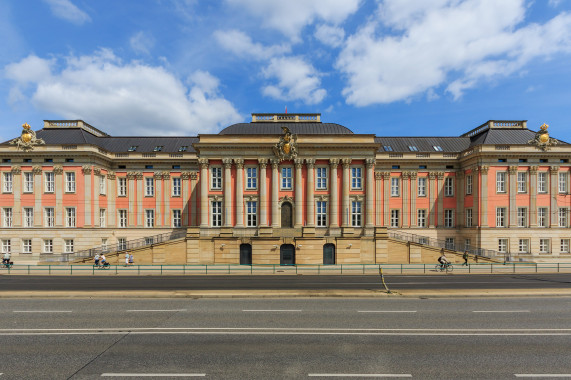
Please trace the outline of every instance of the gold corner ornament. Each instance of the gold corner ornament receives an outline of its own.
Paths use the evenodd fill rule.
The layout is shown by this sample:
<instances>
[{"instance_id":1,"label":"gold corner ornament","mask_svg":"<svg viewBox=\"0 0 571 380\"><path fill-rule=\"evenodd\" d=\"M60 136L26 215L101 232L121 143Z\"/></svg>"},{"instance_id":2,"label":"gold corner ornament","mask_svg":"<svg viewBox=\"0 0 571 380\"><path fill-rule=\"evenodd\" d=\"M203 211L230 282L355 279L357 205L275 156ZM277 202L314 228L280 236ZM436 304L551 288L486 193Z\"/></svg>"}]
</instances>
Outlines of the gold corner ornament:
<instances>
[{"instance_id":1,"label":"gold corner ornament","mask_svg":"<svg viewBox=\"0 0 571 380\"><path fill-rule=\"evenodd\" d=\"M36 133L32 130L29 124L25 123L22 126L23 129L19 138L14 139L9 143L12 145L16 145L20 149L27 151L33 150L34 146L46 144L44 140L36 137Z\"/></svg>"},{"instance_id":2,"label":"gold corner ornament","mask_svg":"<svg viewBox=\"0 0 571 380\"><path fill-rule=\"evenodd\" d=\"M549 127L545 122L540 126L540 130L536 133L534 138L528 141L528 144L534 145L539 149L543 151L549 150L551 146L558 145L558 141L556 139L549 137L548 128Z\"/></svg>"},{"instance_id":3,"label":"gold corner ornament","mask_svg":"<svg viewBox=\"0 0 571 380\"><path fill-rule=\"evenodd\" d=\"M279 142L274 145L273 149L275 154L281 161L294 159L298 155L297 148L297 135L293 135L289 129L290 128L283 126L285 127L281 127L284 133L280 138Z\"/></svg>"}]
</instances>

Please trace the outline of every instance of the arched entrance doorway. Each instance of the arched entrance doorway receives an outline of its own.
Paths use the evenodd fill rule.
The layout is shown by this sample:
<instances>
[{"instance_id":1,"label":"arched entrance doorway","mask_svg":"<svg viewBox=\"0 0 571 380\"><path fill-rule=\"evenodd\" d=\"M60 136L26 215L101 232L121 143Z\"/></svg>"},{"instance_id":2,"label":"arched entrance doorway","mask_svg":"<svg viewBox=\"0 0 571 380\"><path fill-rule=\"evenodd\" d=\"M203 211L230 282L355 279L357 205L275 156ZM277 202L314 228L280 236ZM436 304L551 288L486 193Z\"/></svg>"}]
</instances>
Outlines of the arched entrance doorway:
<instances>
[{"instance_id":1,"label":"arched entrance doorway","mask_svg":"<svg viewBox=\"0 0 571 380\"><path fill-rule=\"evenodd\" d=\"M252 248L251 244L241 244L240 247L240 265L251 265L252 263Z\"/></svg>"},{"instance_id":2,"label":"arched entrance doorway","mask_svg":"<svg viewBox=\"0 0 571 380\"><path fill-rule=\"evenodd\" d=\"M323 245L323 264L326 265L334 265L335 263L335 245L331 243L330 243Z\"/></svg>"},{"instance_id":3,"label":"arched entrance doorway","mask_svg":"<svg viewBox=\"0 0 571 380\"><path fill-rule=\"evenodd\" d=\"M289 202L283 202L281 206L281 227L284 228L292 228L293 226L292 209L292 204Z\"/></svg>"},{"instance_id":4,"label":"arched entrance doorway","mask_svg":"<svg viewBox=\"0 0 571 380\"><path fill-rule=\"evenodd\" d=\"M280 265L294 265L295 263L295 249L294 245L290 244L283 244L280 248Z\"/></svg>"}]
</instances>

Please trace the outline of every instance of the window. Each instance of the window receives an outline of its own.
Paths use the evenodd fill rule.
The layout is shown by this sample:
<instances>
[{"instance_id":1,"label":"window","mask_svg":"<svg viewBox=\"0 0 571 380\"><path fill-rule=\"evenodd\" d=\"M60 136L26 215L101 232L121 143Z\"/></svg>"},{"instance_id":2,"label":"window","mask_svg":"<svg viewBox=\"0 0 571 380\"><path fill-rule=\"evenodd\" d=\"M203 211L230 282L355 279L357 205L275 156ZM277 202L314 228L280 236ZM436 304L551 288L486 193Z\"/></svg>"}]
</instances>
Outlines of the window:
<instances>
[{"instance_id":1,"label":"window","mask_svg":"<svg viewBox=\"0 0 571 380\"><path fill-rule=\"evenodd\" d=\"M76 209L74 208L66 208L66 227L76 227Z\"/></svg>"},{"instance_id":2,"label":"window","mask_svg":"<svg viewBox=\"0 0 571 380\"><path fill-rule=\"evenodd\" d=\"M498 239L498 252L501 253L507 253L508 245L508 239L502 238L500 239Z\"/></svg>"},{"instance_id":3,"label":"window","mask_svg":"<svg viewBox=\"0 0 571 380\"><path fill-rule=\"evenodd\" d=\"M145 169L153 169L153 165L145 165Z\"/></svg>"},{"instance_id":4,"label":"window","mask_svg":"<svg viewBox=\"0 0 571 380\"><path fill-rule=\"evenodd\" d=\"M450 250L454 250L455 248L455 239L450 237L446 237L448 238L445 238L445 248Z\"/></svg>"},{"instance_id":5,"label":"window","mask_svg":"<svg viewBox=\"0 0 571 380\"><path fill-rule=\"evenodd\" d=\"M145 226L146 228L150 228L154 227L154 217L155 215L154 210L145 210Z\"/></svg>"},{"instance_id":6,"label":"window","mask_svg":"<svg viewBox=\"0 0 571 380\"><path fill-rule=\"evenodd\" d=\"M24 227L33 227L34 219L34 209L32 208L24 208Z\"/></svg>"},{"instance_id":7,"label":"window","mask_svg":"<svg viewBox=\"0 0 571 380\"><path fill-rule=\"evenodd\" d=\"M246 217L247 227L256 227L257 225L257 201L247 201L246 204Z\"/></svg>"},{"instance_id":8,"label":"window","mask_svg":"<svg viewBox=\"0 0 571 380\"><path fill-rule=\"evenodd\" d=\"M181 152L186 152L188 150L188 146L182 146L180 147L179 147L178 151Z\"/></svg>"},{"instance_id":9,"label":"window","mask_svg":"<svg viewBox=\"0 0 571 380\"><path fill-rule=\"evenodd\" d=\"M468 175L467 177L466 175L466 194L468 195L472 194L473 190L473 177L472 175Z\"/></svg>"},{"instance_id":10,"label":"window","mask_svg":"<svg viewBox=\"0 0 571 380\"><path fill-rule=\"evenodd\" d=\"M413 151L418 151L418 148L416 146L412 145L407 147L410 149L408 150Z\"/></svg>"},{"instance_id":11,"label":"window","mask_svg":"<svg viewBox=\"0 0 571 380\"><path fill-rule=\"evenodd\" d=\"M427 169L427 165L419 165L419 169Z\"/></svg>"},{"instance_id":12,"label":"window","mask_svg":"<svg viewBox=\"0 0 571 380\"><path fill-rule=\"evenodd\" d=\"M568 183L567 179L568 177L566 172L560 172L559 175L559 193L567 193L568 191Z\"/></svg>"},{"instance_id":13,"label":"window","mask_svg":"<svg viewBox=\"0 0 571 380\"><path fill-rule=\"evenodd\" d=\"M351 189L361 189L362 187L362 169L358 167L352 167L351 170Z\"/></svg>"},{"instance_id":14,"label":"window","mask_svg":"<svg viewBox=\"0 0 571 380\"><path fill-rule=\"evenodd\" d=\"M220 167L211 167L211 189L222 189L222 168Z\"/></svg>"},{"instance_id":15,"label":"window","mask_svg":"<svg viewBox=\"0 0 571 380\"><path fill-rule=\"evenodd\" d=\"M537 209L537 223L538 227L547 227L547 219L548 213L547 208L542 207Z\"/></svg>"},{"instance_id":16,"label":"window","mask_svg":"<svg viewBox=\"0 0 571 380\"><path fill-rule=\"evenodd\" d=\"M445 192L445 196L447 196L449 197L454 195L454 184L453 179L452 177L448 177L446 178L445 179L444 188Z\"/></svg>"},{"instance_id":17,"label":"window","mask_svg":"<svg viewBox=\"0 0 571 380\"><path fill-rule=\"evenodd\" d=\"M100 209L99 216L100 220L99 223L102 228L106 227L106 209Z\"/></svg>"},{"instance_id":18,"label":"window","mask_svg":"<svg viewBox=\"0 0 571 380\"><path fill-rule=\"evenodd\" d=\"M519 239L518 247L519 253L529 253L529 240L527 239Z\"/></svg>"},{"instance_id":19,"label":"window","mask_svg":"<svg viewBox=\"0 0 571 380\"><path fill-rule=\"evenodd\" d=\"M396 197L398 197L400 193L399 184L399 178L395 177L392 177L391 180L391 196Z\"/></svg>"},{"instance_id":20,"label":"window","mask_svg":"<svg viewBox=\"0 0 571 380\"><path fill-rule=\"evenodd\" d=\"M12 208L3 208L2 210L3 216L2 214L3 222L3 227L12 227L13 225L13 213Z\"/></svg>"},{"instance_id":21,"label":"window","mask_svg":"<svg viewBox=\"0 0 571 380\"><path fill-rule=\"evenodd\" d=\"M400 210L391 210L391 218L390 222L391 227L399 228L399 218Z\"/></svg>"},{"instance_id":22,"label":"window","mask_svg":"<svg viewBox=\"0 0 571 380\"><path fill-rule=\"evenodd\" d=\"M7 158L5 158L1 160L3 161L1 162L6 163L11 163L11 159Z\"/></svg>"},{"instance_id":23,"label":"window","mask_svg":"<svg viewBox=\"0 0 571 380\"><path fill-rule=\"evenodd\" d=\"M23 161L25 163L32 163L32 159L30 158L24 158Z\"/></svg>"},{"instance_id":24,"label":"window","mask_svg":"<svg viewBox=\"0 0 571 380\"><path fill-rule=\"evenodd\" d=\"M454 227L454 210L449 209L445 209L447 210L444 210L444 225L446 228L450 228Z\"/></svg>"},{"instance_id":25,"label":"window","mask_svg":"<svg viewBox=\"0 0 571 380\"><path fill-rule=\"evenodd\" d=\"M145 245L152 245L154 242L154 238L152 237L145 237Z\"/></svg>"},{"instance_id":26,"label":"window","mask_svg":"<svg viewBox=\"0 0 571 380\"><path fill-rule=\"evenodd\" d=\"M22 253L27 254L31 254L32 252L32 240L30 239L23 239L22 242Z\"/></svg>"},{"instance_id":27,"label":"window","mask_svg":"<svg viewBox=\"0 0 571 380\"><path fill-rule=\"evenodd\" d=\"M392 152L393 150L392 146L388 145L384 145L386 146L383 146L384 151L388 152Z\"/></svg>"},{"instance_id":28,"label":"window","mask_svg":"<svg viewBox=\"0 0 571 380\"><path fill-rule=\"evenodd\" d=\"M418 227L426 227L426 210L424 209L420 209L418 210L417 211L417 223Z\"/></svg>"},{"instance_id":29,"label":"window","mask_svg":"<svg viewBox=\"0 0 571 380\"><path fill-rule=\"evenodd\" d=\"M118 168L121 169L126 169L126 165L118 165Z\"/></svg>"},{"instance_id":30,"label":"window","mask_svg":"<svg viewBox=\"0 0 571 380\"><path fill-rule=\"evenodd\" d=\"M498 208L496 208L496 227L506 227L506 223L505 219L506 213L506 208L500 207Z\"/></svg>"},{"instance_id":31,"label":"window","mask_svg":"<svg viewBox=\"0 0 571 380\"><path fill-rule=\"evenodd\" d=\"M105 175L101 175L100 177L99 175L99 187L100 195L105 195L106 193L106 179Z\"/></svg>"},{"instance_id":32,"label":"window","mask_svg":"<svg viewBox=\"0 0 571 380\"><path fill-rule=\"evenodd\" d=\"M547 239L543 238L539 240L539 253L541 254L545 254L550 252L550 248L549 250L550 244L549 239Z\"/></svg>"},{"instance_id":33,"label":"window","mask_svg":"<svg viewBox=\"0 0 571 380\"><path fill-rule=\"evenodd\" d=\"M548 159L539 159L539 162L542 163L548 163Z\"/></svg>"},{"instance_id":34,"label":"window","mask_svg":"<svg viewBox=\"0 0 571 380\"><path fill-rule=\"evenodd\" d=\"M73 253L74 251L74 240L72 239L65 239L65 246L64 244L65 249L65 253Z\"/></svg>"},{"instance_id":35,"label":"window","mask_svg":"<svg viewBox=\"0 0 571 380\"><path fill-rule=\"evenodd\" d=\"M182 221L181 214L181 210L173 210L173 226L174 228L178 228L182 227Z\"/></svg>"},{"instance_id":36,"label":"window","mask_svg":"<svg viewBox=\"0 0 571 380\"><path fill-rule=\"evenodd\" d=\"M257 189L257 168L255 167L247 167L246 170L246 189L249 190L253 190Z\"/></svg>"},{"instance_id":37,"label":"window","mask_svg":"<svg viewBox=\"0 0 571 380\"><path fill-rule=\"evenodd\" d=\"M361 202L359 201L352 201L351 216L351 225L355 227L360 227L361 225L362 214L361 207Z\"/></svg>"},{"instance_id":38,"label":"window","mask_svg":"<svg viewBox=\"0 0 571 380\"><path fill-rule=\"evenodd\" d=\"M568 210L565 208L559 208L558 213L558 214L559 227L566 227L568 226L568 222L567 218Z\"/></svg>"},{"instance_id":39,"label":"window","mask_svg":"<svg viewBox=\"0 0 571 380\"><path fill-rule=\"evenodd\" d=\"M46 193L53 193L55 190L55 182L54 173L52 172L45 172L44 175L45 182L45 186L44 189Z\"/></svg>"},{"instance_id":40,"label":"window","mask_svg":"<svg viewBox=\"0 0 571 380\"><path fill-rule=\"evenodd\" d=\"M179 165L172 165L172 169L179 169L182 167Z\"/></svg>"},{"instance_id":41,"label":"window","mask_svg":"<svg viewBox=\"0 0 571 380\"><path fill-rule=\"evenodd\" d=\"M436 151L443 151L443 150L441 146L433 146L433 149Z\"/></svg>"},{"instance_id":42,"label":"window","mask_svg":"<svg viewBox=\"0 0 571 380\"><path fill-rule=\"evenodd\" d=\"M211 211L212 216L211 218L213 227L218 227L222 226L222 202L220 201L212 201L211 204Z\"/></svg>"},{"instance_id":43,"label":"window","mask_svg":"<svg viewBox=\"0 0 571 380\"><path fill-rule=\"evenodd\" d=\"M390 168L395 169L400 169L400 165L392 165L392 167Z\"/></svg>"},{"instance_id":44,"label":"window","mask_svg":"<svg viewBox=\"0 0 571 380\"><path fill-rule=\"evenodd\" d=\"M65 175L65 191L69 193L74 193L76 190L75 176L75 172L66 172Z\"/></svg>"},{"instance_id":45,"label":"window","mask_svg":"<svg viewBox=\"0 0 571 380\"><path fill-rule=\"evenodd\" d=\"M154 178L152 177L145 177L145 196L150 197L154 196Z\"/></svg>"},{"instance_id":46,"label":"window","mask_svg":"<svg viewBox=\"0 0 571 380\"><path fill-rule=\"evenodd\" d=\"M48 207L44 209L44 223L45 227L54 227L55 225L55 215L54 208Z\"/></svg>"},{"instance_id":47,"label":"window","mask_svg":"<svg viewBox=\"0 0 571 380\"><path fill-rule=\"evenodd\" d=\"M11 240L9 239L4 239L6 240L2 240L2 253L11 253Z\"/></svg>"},{"instance_id":48,"label":"window","mask_svg":"<svg viewBox=\"0 0 571 380\"><path fill-rule=\"evenodd\" d=\"M129 152L133 152L137 150L138 146L130 146L128 150Z\"/></svg>"},{"instance_id":49,"label":"window","mask_svg":"<svg viewBox=\"0 0 571 380\"><path fill-rule=\"evenodd\" d=\"M498 161L498 162L503 163L507 162L507 159L503 158L499 158Z\"/></svg>"},{"instance_id":50,"label":"window","mask_svg":"<svg viewBox=\"0 0 571 380\"><path fill-rule=\"evenodd\" d=\"M472 227L473 223L473 211L471 208L467 208L466 210L465 208L466 223L465 227Z\"/></svg>"},{"instance_id":51,"label":"window","mask_svg":"<svg viewBox=\"0 0 571 380\"><path fill-rule=\"evenodd\" d=\"M2 174L4 178L3 185L3 192L7 193L11 193L13 190L13 176L11 172L10 172Z\"/></svg>"},{"instance_id":52,"label":"window","mask_svg":"<svg viewBox=\"0 0 571 380\"><path fill-rule=\"evenodd\" d=\"M317 201L316 204L316 208L317 226L320 227L326 227L327 225L327 202L325 201Z\"/></svg>"},{"instance_id":53,"label":"window","mask_svg":"<svg viewBox=\"0 0 571 380\"><path fill-rule=\"evenodd\" d=\"M505 188L506 180L506 172L497 172L496 175L496 189L497 193L505 193L506 191L506 186Z\"/></svg>"},{"instance_id":54,"label":"window","mask_svg":"<svg viewBox=\"0 0 571 380\"><path fill-rule=\"evenodd\" d=\"M316 180L317 178L316 185L316 189L319 190L326 190L327 188L327 168L325 167L319 167L317 168L316 169Z\"/></svg>"},{"instance_id":55,"label":"window","mask_svg":"<svg viewBox=\"0 0 571 380\"><path fill-rule=\"evenodd\" d=\"M527 173L525 172L517 172L517 192L520 193L526 193L527 191Z\"/></svg>"},{"instance_id":56,"label":"window","mask_svg":"<svg viewBox=\"0 0 571 380\"><path fill-rule=\"evenodd\" d=\"M47 239L43 240L43 253L53 253L53 240L51 239Z\"/></svg>"},{"instance_id":57,"label":"window","mask_svg":"<svg viewBox=\"0 0 571 380\"><path fill-rule=\"evenodd\" d=\"M292 187L292 168L290 167L282 167L281 172L282 177L281 184L281 188L284 189L291 189Z\"/></svg>"},{"instance_id":58,"label":"window","mask_svg":"<svg viewBox=\"0 0 571 380\"><path fill-rule=\"evenodd\" d=\"M164 146L155 146L153 150L155 152L161 152L163 150Z\"/></svg>"},{"instance_id":59,"label":"window","mask_svg":"<svg viewBox=\"0 0 571 380\"><path fill-rule=\"evenodd\" d=\"M421 197L425 197L426 195L427 182L427 178L425 177L419 177L418 180L418 196Z\"/></svg>"},{"instance_id":60,"label":"window","mask_svg":"<svg viewBox=\"0 0 571 380\"><path fill-rule=\"evenodd\" d=\"M34 181L34 177L32 172L25 172L24 175L24 190L22 190L26 193L30 193L33 192Z\"/></svg>"},{"instance_id":61,"label":"window","mask_svg":"<svg viewBox=\"0 0 571 380\"><path fill-rule=\"evenodd\" d=\"M118 196L127 196L127 178L125 177L118 177Z\"/></svg>"},{"instance_id":62,"label":"window","mask_svg":"<svg viewBox=\"0 0 571 380\"><path fill-rule=\"evenodd\" d=\"M567 159L560 159L560 163L567 163L570 161Z\"/></svg>"},{"instance_id":63,"label":"window","mask_svg":"<svg viewBox=\"0 0 571 380\"><path fill-rule=\"evenodd\" d=\"M471 248L471 239L465 239L465 243L464 248L465 251L469 251Z\"/></svg>"},{"instance_id":64,"label":"window","mask_svg":"<svg viewBox=\"0 0 571 380\"><path fill-rule=\"evenodd\" d=\"M527 208L523 207L518 207L517 210L517 223L518 227L527 227Z\"/></svg>"},{"instance_id":65,"label":"window","mask_svg":"<svg viewBox=\"0 0 571 380\"><path fill-rule=\"evenodd\" d=\"M523 163L527 162L527 159L523 158L520 158L518 161L518 162Z\"/></svg>"},{"instance_id":66,"label":"window","mask_svg":"<svg viewBox=\"0 0 571 380\"><path fill-rule=\"evenodd\" d=\"M547 193L547 183L548 173L546 172L538 172L537 176L538 175L537 179L538 181L537 188L538 193Z\"/></svg>"},{"instance_id":67,"label":"window","mask_svg":"<svg viewBox=\"0 0 571 380\"><path fill-rule=\"evenodd\" d=\"M561 239L560 242L560 253L570 253L570 239Z\"/></svg>"},{"instance_id":68,"label":"window","mask_svg":"<svg viewBox=\"0 0 571 380\"><path fill-rule=\"evenodd\" d=\"M118 238L117 240L118 250L122 251L127 249L127 239L125 238Z\"/></svg>"},{"instance_id":69,"label":"window","mask_svg":"<svg viewBox=\"0 0 571 380\"><path fill-rule=\"evenodd\" d=\"M101 241L101 248L103 251L107 251L108 245L107 247L107 243L108 239L106 238L102 238Z\"/></svg>"},{"instance_id":70,"label":"window","mask_svg":"<svg viewBox=\"0 0 571 380\"><path fill-rule=\"evenodd\" d=\"M173 197L177 197L181 196L181 178L179 177L173 177L172 180L172 195Z\"/></svg>"},{"instance_id":71,"label":"window","mask_svg":"<svg viewBox=\"0 0 571 380\"><path fill-rule=\"evenodd\" d=\"M127 210L118 210L119 218L119 227L122 228L126 228L127 226Z\"/></svg>"}]
</instances>

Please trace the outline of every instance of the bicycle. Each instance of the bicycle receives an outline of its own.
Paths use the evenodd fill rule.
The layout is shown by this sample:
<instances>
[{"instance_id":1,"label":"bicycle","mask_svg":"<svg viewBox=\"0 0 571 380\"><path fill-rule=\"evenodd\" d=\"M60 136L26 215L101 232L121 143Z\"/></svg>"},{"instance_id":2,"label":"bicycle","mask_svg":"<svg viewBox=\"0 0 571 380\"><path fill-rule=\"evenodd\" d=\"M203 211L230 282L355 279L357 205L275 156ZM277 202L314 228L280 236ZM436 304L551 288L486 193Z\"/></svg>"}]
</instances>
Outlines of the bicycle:
<instances>
[{"instance_id":1,"label":"bicycle","mask_svg":"<svg viewBox=\"0 0 571 380\"><path fill-rule=\"evenodd\" d=\"M93 267L99 269L104 269L102 270L110 269L111 265L107 262L102 263L104 264L94 264Z\"/></svg>"},{"instance_id":2,"label":"bicycle","mask_svg":"<svg viewBox=\"0 0 571 380\"><path fill-rule=\"evenodd\" d=\"M452 264L453 263L448 263L444 265L438 264L436 264L435 269L435 271L439 271L442 272L446 271L448 274L448 272L452 272L454 268Z\"/></svg>"}]
</instances>

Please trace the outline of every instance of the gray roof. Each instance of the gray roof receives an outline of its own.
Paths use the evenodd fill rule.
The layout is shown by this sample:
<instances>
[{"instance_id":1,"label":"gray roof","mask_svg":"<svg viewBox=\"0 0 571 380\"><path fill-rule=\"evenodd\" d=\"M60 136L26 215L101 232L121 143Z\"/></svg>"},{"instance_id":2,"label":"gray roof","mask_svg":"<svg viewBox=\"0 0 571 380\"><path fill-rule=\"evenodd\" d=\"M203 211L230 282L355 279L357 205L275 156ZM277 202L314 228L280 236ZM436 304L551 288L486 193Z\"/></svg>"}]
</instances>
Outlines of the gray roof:
<instances>
[{"instance_id":1,"label":"gray roof","mask_svg":"<svg viewBox=\"0 0 571 380\"><path fill-rule=\"evenodd\" d=\"M353 132L347 128L341 125L333 123L299 122L294 123L286 122L255 122L253 123L240 123L234 124L226 128L219 132L220 135L263 135L267 134L274 135L279 135L283 134L282 126L289 128L292 134L353 134Z\"/></svg>"},{"instance_id":2,"label":"gray roof","mask_svg":"<svg viewBox=\"0 0 571 380\"><path fill-rule=\"evenodd\" d=\"M490 145L498 144L525 145L531 140L535 138L536 132L528 129L491 128L482 133L472 137L472 141L471 146L477 145L492 144ZM556 140L561 144L569 144L560 140Z\"/></svg>"},{"instance_id":3,"label":"gray roof","mask_svg":"<svg viewBox=\"0 0 571 380\"><path fill-rule=\"evenodd\" d=\"M394 152L411 152L408 146L413 146L417 148L419 152L436 152L435 146L437 147L441 147L443 152L459 152L467 149L470 145L470 139L466 137L376 137L374 142L382 144L378 151L385 152L384 146L390 146Z\"/></svg>"}]
</instances>

